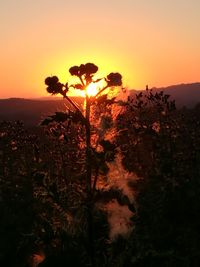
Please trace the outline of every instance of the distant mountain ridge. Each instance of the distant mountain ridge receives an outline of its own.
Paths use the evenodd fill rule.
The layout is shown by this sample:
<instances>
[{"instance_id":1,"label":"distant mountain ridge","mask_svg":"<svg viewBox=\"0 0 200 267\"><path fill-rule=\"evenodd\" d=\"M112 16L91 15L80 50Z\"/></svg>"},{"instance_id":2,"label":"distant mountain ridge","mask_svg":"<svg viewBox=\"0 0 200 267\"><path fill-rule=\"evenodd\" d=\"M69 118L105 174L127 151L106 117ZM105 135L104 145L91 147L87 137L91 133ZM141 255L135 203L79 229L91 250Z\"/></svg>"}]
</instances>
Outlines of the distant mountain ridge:
<instances>
[{"instance_id":1,"label":"distant mountain ridge","mask_svg":"<svg viewBox=\"0 0 200 267\"><path fill-rule=\"evenodd\" d=\"M57 111L63 111L67 108L65 106L69 104L61 98L56 99L54 98L51 100L45 99L44 101L42 98L38 100L34 99L14 98L10 98L8 99L0 99L0 121L3 120L9 121L22 120L27 126L31 126L40 124L41 121L49 115L54 114L56 110ZM81 105L83 101L84 100L78 97L72 97L74 101Z\"/></svg>"},{"instance_id":2,"label":"distant mountain ridge","mask_svg":"<svg viewBox=\"0 0 200 267\"><path fill-rule=\"evenodd\" d=\"M191 108L195 106L196 104L200 103L200 82L196 82L198 83L182 84L174 85L165 87L155 88L157 87L150 88L148 89L152 89L155 92L163 91L165 94L169 94L171 97L171 99L175 99L177 107L181 107L185 106L189 108ZM139 92L136 90L132 90L131 94L134 94ZM142 91L141 89L140 92Z\"/></svg>"},{"instance_id":3,"label":"distant mountain ridge","mask_svg":"<svg viewBox=\"0 0 200 267\"><path fill-rule=\"evenodd\" d=\"M66 109L67 102L61 98L51 97L44 97L46 98L30 99L18 98L0 99L0 121L5 120L13 121L16 120L20 120L24 121L25 125L30 126L38 125L41 121L43 119L56 111L62 111ZM159 88L150 88L154 91L164 91L164 93L169 94L171 98L176 100L176 104L178 108L185 106L189 108L193 107L200 102L200 83L192 83L190 84L182 84ZM81 106L83 103L83 98L79 97L73 97L71 98ZM134 90L130 90L130 96L142 91Z\"/></svg>"},{"instance_id":4,"label":"distant mountain ridge","mask_svg":"<svg viewBox=\"0 0 200 267\"><path fill-rule=\"evenodd\" d=\"M193 107L197 104L200 103L200 83L197 82L197 83L184 84L174 85L162 88L155 88L152 90L161 90L170 95L171 97L172 98L176 100L176 102L177 106L181 107L184 106L192 108Z\"/></svg>"}]
</instances>

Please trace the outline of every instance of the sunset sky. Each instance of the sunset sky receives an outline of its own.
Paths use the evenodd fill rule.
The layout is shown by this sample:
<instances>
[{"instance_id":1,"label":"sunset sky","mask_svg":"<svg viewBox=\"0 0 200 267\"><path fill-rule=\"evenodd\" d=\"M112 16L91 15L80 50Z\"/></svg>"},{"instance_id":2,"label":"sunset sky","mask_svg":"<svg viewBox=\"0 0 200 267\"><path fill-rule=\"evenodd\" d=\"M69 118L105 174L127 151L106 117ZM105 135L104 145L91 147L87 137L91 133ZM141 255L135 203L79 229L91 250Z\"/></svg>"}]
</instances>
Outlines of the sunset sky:
<instances>
[{"instance_id":1,"label":"sunset sky","mask_svg":"<svg viewBox=\"0 0 200 267\"><path fill-rule=\"evenodd\" d=\"M136 89L143 89L147 83L151 87L200 81L200 0L92 0L0 0L0 73L1 77L0 92L0 98L13 97L38 97L47 95L44 83L45 77L55 74L61 77L61 82L67 82L69 66L88 62L92 62L99 66L102 75L118 71L123 75L124 86Z\"/></svg>"}]
</instances>

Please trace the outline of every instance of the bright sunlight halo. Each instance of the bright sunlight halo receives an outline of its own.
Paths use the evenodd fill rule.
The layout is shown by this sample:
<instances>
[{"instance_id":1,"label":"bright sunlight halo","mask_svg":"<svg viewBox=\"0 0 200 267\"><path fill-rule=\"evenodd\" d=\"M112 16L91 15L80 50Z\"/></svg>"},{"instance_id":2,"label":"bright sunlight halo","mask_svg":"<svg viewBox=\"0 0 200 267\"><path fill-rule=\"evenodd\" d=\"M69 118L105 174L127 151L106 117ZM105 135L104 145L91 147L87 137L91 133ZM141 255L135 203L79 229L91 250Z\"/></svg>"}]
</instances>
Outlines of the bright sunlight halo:
<instances>
[{"instance_id":1,"label":"bright sunlight halo","mask_svg":"<svg viewBox=\"0 0 200 267\"><path fill-rule=\"evenodd\" d=\"M91 83L87 86L86 91L86 95L90 96L88 97L95 96L99 91L99 86L95 83Z\"/></svg>"}]
</instances>

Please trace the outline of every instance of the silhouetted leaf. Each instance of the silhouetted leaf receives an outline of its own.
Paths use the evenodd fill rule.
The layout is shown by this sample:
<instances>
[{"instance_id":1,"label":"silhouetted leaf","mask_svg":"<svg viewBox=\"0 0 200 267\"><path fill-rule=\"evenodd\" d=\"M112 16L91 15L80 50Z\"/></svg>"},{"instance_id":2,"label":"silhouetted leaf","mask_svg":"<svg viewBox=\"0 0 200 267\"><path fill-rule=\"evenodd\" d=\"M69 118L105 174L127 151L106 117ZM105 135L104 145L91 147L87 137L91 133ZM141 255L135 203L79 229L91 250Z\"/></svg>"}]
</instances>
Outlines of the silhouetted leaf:
<instances>
[{"instance_id":1,"label":"silhouetted leaf","mask_svg":"<svg viewBox=\"0 0 200 267\"><path fill-rule=\"evenodd\" d=\"M101 78L94 80L93 83L97 83L103 79L104 78Z\"/></svg>"},{"instance_id":2,"label":"silhouetted leaf","mask_svg":"<svg viewBox=\"0 0 200 267\"><path fill-rule=\"evenodd\" d=\"M76 89L83 90L84 90L84 86L81 84L76 84L72 86Z\"/></svg>"}]
</instances>

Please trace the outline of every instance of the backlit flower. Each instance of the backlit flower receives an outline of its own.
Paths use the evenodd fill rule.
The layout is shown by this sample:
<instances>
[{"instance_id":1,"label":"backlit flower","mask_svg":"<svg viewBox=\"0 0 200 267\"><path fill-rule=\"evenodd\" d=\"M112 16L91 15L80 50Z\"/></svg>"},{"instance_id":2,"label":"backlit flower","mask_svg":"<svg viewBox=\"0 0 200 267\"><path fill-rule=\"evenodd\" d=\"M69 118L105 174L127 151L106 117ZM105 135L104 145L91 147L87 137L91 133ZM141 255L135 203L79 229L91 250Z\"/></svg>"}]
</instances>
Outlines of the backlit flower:
<instances>
[{"instance_id":1,"label":"backlit flower","mask_svg":"<svg viewBox=\"0 0 200 267\"><path fill-rule=\"evenodd\" d=\"M117 73L110 73L107 77L106 81L107 81L108 86L121 86L122 84L122 78L121 74Z\"/></svg>"}]
</instances>

